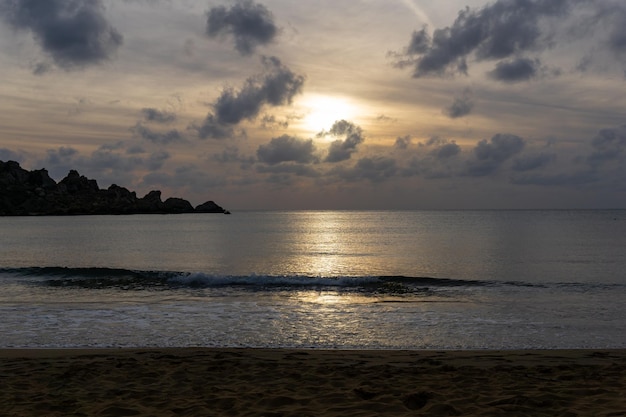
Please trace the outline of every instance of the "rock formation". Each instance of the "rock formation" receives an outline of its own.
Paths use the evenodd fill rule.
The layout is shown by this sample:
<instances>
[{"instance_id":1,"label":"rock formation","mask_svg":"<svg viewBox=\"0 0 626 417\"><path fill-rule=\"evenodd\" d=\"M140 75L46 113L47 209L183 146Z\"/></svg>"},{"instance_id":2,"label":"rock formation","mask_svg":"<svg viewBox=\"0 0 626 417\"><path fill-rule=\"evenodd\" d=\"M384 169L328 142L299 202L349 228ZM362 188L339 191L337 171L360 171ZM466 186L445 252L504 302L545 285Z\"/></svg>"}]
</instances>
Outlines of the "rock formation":
<instances>
[{"instance_id":1,"label":"rock formation","mask_svg":"<svg viewBox=\"0 0 626 417\"><path fill-rule=\"evenodd\" d=\"M53 180L45 169L30 171L25 170L15 161L0 162L0 216L55 215L137 214L217 213L230 213L211 200L194 208L188 201L178 198L169 198L162 202L160 191L152 191L142 198L138 198L134 192L114 184L107 189L100 189L96 181L82 176L76 170L71 170L67 176L58 183Z\"/></svg>"}]
</instances>

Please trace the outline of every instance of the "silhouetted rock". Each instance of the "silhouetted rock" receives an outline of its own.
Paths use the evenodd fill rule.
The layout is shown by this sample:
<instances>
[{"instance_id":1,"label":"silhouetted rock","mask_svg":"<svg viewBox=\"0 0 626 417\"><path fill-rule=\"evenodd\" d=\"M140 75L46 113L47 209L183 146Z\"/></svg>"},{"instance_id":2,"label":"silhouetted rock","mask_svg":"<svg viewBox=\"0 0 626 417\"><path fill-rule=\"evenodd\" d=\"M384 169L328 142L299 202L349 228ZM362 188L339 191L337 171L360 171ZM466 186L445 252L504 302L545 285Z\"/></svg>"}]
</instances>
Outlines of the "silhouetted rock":
<instances>
[{"instance_id":1,"label":"silhouetted rock","mask_svg":"<svg viewBox=\"0 0 626 417\"><path fill-rule=\"evenodd\" d=\"M143 213L158 213L164 211L164 204L161 199L161 192L157 190L152 190L148 194L138 201L138 210Z\"/></svg>"},{"instance_id":2,"label":"silhouetted rock","mask_svg":"<svg viewBox=\"0 0 626 417\"><path fill-rule=\"evenodd\" d=\"M164 203L165 211L169 213L189 213L194 212L193 206L187 201L183 199L179 198L168 198Z\"/></svg>"},{"instance_id":3,"label":"silhouetted rock","mask_svg":"<svg viewBox=\"0 0 626 417\"><path fill-rule=\"evenodd\" d=\"M226 211L221 207L214 202L212 201L208 201L204 203L199 205L195 208L196 213L197 212L206 213L226 213Z\"/></svg>"},{"instance_id":4,"label":"silhouetted rock","mask_svg":"<svg viewBox=\"0 0 626 417\"><path fill-rule=\"evenodd\" d=\"M223 213L227 211L211 201L194 208L188 201L178 198L168 198L164 203L161 199L161 192L157 190L152 191L142 198L137 198L136 193L114 184L105 190L99 188L96 181L80 175L76 170L72 170L58 184L50 177L45 169L30 171L25 170L15 161L0 162L0 216L33 215L82 215L105 214L150 214L199 213Z\"/></svg>"}]
</instances>

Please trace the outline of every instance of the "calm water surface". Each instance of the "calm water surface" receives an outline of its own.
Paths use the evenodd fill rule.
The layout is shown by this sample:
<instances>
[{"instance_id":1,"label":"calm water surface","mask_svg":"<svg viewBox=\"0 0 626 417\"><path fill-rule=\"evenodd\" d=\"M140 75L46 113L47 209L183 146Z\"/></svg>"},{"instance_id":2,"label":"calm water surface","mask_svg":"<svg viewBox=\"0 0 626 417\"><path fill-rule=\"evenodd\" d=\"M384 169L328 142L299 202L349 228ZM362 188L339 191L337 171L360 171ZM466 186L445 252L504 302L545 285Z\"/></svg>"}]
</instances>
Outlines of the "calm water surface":
<instances>
[{"instance_id":1,"label":"calm water surface","mask_svg":"<svg viewBox=\"0 0 626 417\"><path fill-rule=\"evenodd\" d=\"M243 212L229 216L208 214L175 215L0 218L0 311L2 315L0 347L119 346L241 346L355 348L522 348L626 347L626 320L622 319L626 287L626 211L383 211Z\"/></svg>"}]
</instances>

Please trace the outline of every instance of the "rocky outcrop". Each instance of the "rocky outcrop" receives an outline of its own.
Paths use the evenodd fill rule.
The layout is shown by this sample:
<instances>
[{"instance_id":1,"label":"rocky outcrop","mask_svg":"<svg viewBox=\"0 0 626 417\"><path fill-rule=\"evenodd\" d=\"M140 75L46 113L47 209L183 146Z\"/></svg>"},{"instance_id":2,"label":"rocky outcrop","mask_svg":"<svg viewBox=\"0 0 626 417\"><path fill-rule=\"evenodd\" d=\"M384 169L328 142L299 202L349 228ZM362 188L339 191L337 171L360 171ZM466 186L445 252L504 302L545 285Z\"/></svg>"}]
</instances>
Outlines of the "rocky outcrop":
<instances>
[{"instance_id":1,"label":"rocky outcrop","mask_svg":"<svg viewBox=\"0 0 626 417\"><path fill-rule=\"evenodd\" d=\"M204 203L199 205L195 208L196 213L197 212L206 213L220 213L231 214L227 211L224 211L224 209L212 201L208 201Z\"/></svg>"},{"instance_id":2,"label":"rocky outcrop","mask_svg":"<svg viewBox=\"0 0 626 417\"><path fill-rule=\"evenodd\" d=\"M167 214L190 213L230 213L210 200L194 208L188 201L178 198L167 198L164 203L161 199L161 192L157 190L151 191L142 198L138 198L134 192L114 184L107 189L100 189L96 181L82 176L73 169L58 183L53 180L45 169L30 171L25 170L15 161L0 162L0 216L51 215L85 215L108 214Z\"/></svg>"}]
</instances>

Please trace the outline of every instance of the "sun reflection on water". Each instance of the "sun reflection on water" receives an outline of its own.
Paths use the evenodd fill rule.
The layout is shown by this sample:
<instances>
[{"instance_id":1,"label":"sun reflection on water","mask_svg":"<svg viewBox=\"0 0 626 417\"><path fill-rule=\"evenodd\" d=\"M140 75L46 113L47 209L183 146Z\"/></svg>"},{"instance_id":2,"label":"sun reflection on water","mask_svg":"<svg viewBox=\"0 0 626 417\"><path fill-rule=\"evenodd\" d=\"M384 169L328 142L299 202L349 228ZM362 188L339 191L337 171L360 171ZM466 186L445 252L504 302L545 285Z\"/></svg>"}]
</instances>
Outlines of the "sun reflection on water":
<instances>
[{"instance_id":1,"label":"sun reflection on water","mask_svg":"<svg viewBox=\"0 0 626 417\"><path fill-rule=\"evenodd\" d=\"M372 269L362 263L376 258L365 256L371 253L375 246L375 242L363 238L365 234L359 232L364 225L355 223L348 212L311 212L306 221L301 223L293 252L295 257L292 261L298 265L298 269L309 272L314 271L316 275L329 277L338 276L352 276L356 274L355 267L357 263L360 270L366 269L374 272L380 267L376 265L371 265Z\"/></svg>"},{"instance_id":2,"label":"sun reflection on water","mask_svg":"<svg viewBox=\"0 0 626 417\"><path fill-rule=\"evenodd\" d=\"M296 297L300 303L317 304L327 306L339 306L343 305L350 306L365 304L376 303L380 301L377 297L363 295L354 293L350 294L338 291L303 291L295 294L295 299Z\"/></svg>"}]
</instances>

